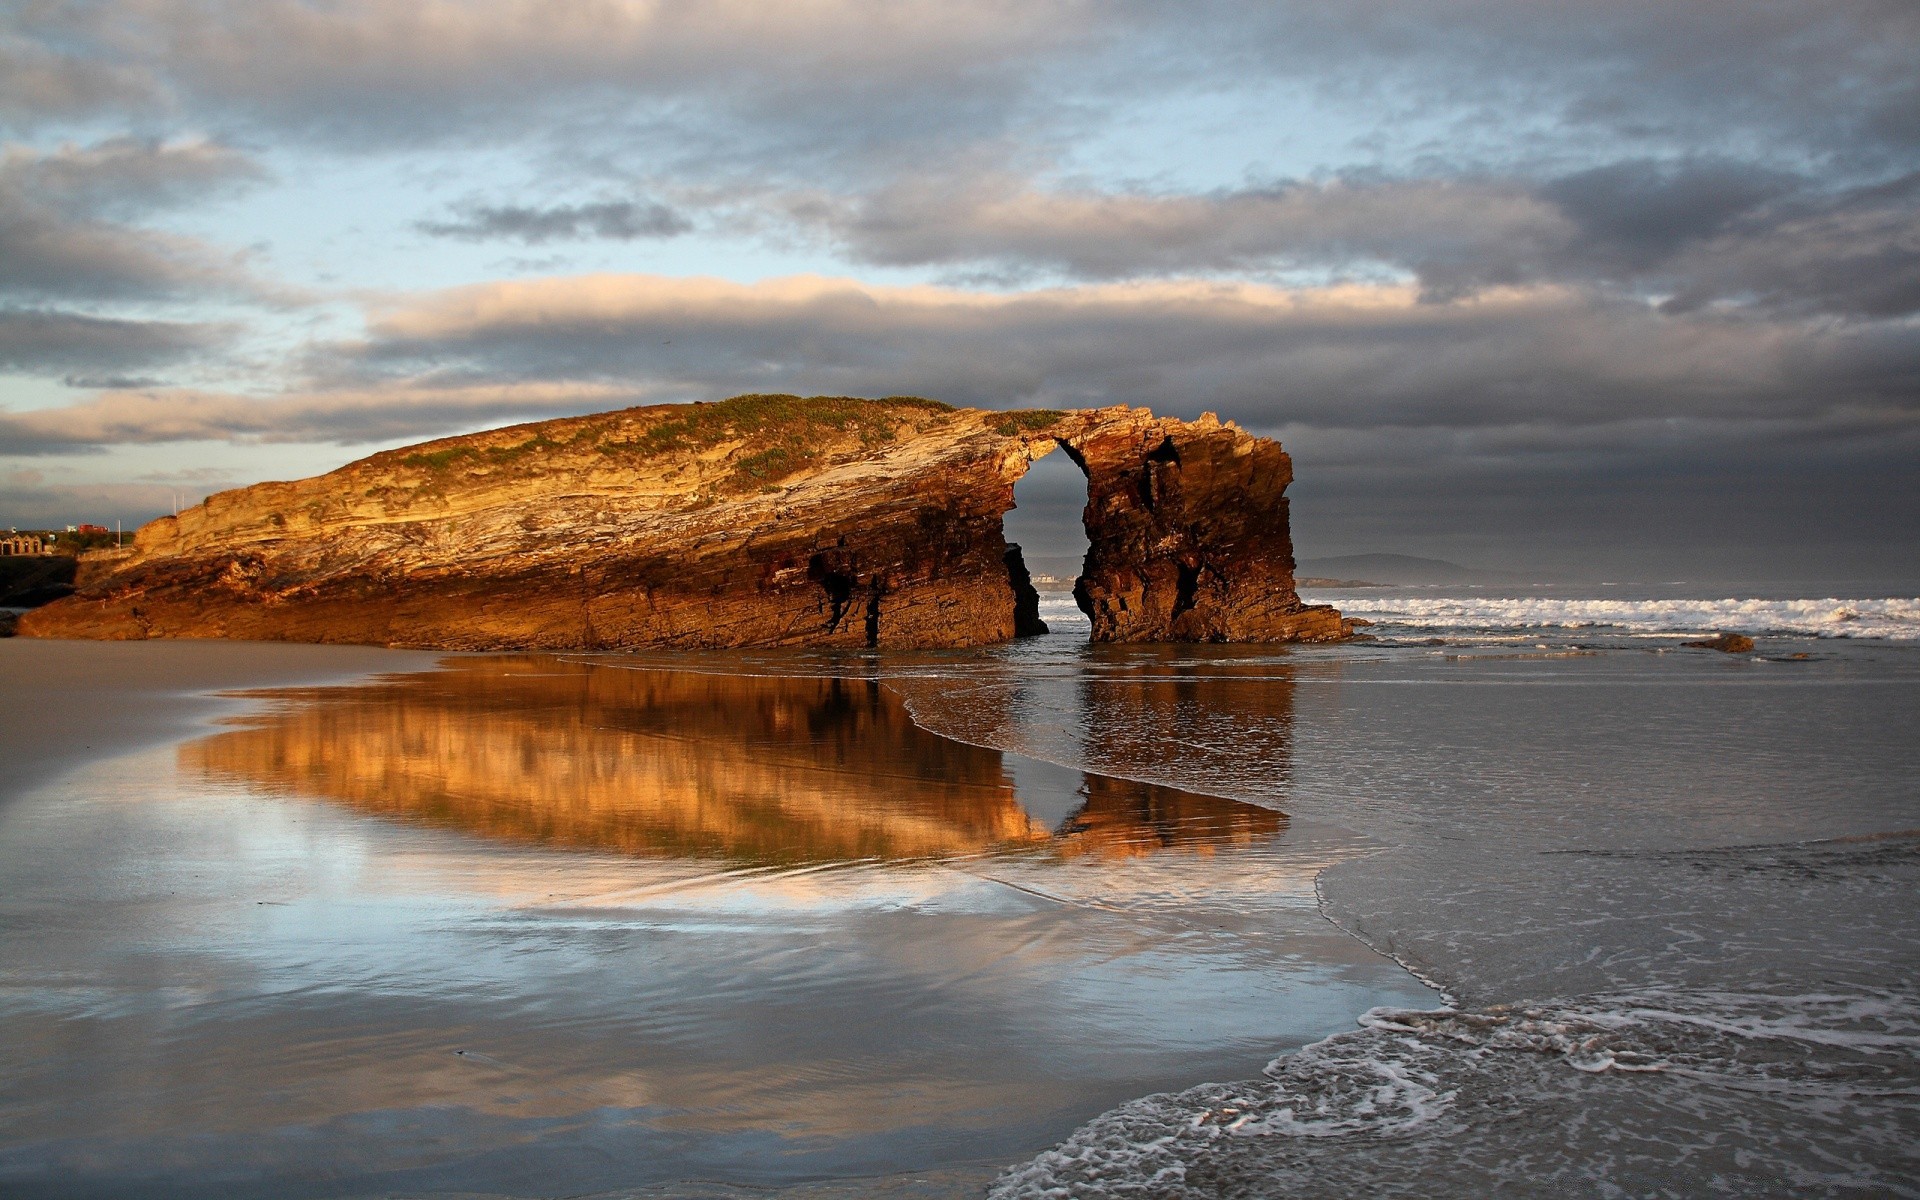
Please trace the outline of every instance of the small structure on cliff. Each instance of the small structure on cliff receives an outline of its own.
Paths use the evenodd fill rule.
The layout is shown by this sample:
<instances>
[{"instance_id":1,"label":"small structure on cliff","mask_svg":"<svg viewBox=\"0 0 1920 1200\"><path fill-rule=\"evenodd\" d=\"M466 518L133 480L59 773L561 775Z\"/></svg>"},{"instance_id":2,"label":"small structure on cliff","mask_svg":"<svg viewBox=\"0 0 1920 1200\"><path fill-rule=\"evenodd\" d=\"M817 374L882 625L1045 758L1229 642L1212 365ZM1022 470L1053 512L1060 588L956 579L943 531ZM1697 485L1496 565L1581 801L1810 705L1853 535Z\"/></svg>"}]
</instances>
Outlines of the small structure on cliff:
<instances>
[{"instance_id":1,"label":"small structure on cliff","mask_svg":"<svg viewBox=\"0 0 1920 1200\"><path fill-rule=\"evenodd\" d=\"M51 553L51 547L37 534L9 534L0 537L0 556L43 556Z\"/></svg>"},{"instance_id":2,"label":"small structure on cliff","mask_svg":"<svg viewBox=\"0 0 1920 1200\"><path fill-rule=\"evenodd\" d=\"M652 406L505 428L382 453L312 479L239 488L141 528L131 549L87 556L75 595L24 616L18 632L35 637L198 637L384 644L456 649L581 649L798 645L915 648L985 645L1043 629L1019 548L1006 544L1002 526L1017 480L1038 457L1062 447L1088 475L1088 555L1074 592L1099 641L1336 641L1352 631L1333 608L1303 605L1295 592L1286 500L1292 464L1280 446L1208 415L1189 423L1126 407L1063 412L963 410L923 399L746 396L716 404Z\"/></svg>"}]
</instances>

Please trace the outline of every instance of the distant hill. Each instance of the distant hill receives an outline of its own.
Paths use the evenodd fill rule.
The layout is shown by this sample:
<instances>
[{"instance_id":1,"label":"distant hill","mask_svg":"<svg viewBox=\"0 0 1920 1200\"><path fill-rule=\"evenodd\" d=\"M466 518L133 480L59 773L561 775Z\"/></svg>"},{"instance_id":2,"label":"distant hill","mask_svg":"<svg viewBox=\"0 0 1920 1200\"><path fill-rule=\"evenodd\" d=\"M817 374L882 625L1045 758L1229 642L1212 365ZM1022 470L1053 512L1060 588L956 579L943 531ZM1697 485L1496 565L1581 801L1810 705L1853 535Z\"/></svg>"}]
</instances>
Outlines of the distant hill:
<instances>
[{"instance_id":1,"label":"distant hill","mask_svg":"<svg viewBox=\"0 0 1920 1200\"><path fill-rule=\"evenodd\" d=\"M1526 574L1475 569L1448 561L1388 553L1372 553L1301 560L1297 565L1296 577L1321 578L1395 585L1499 585L1556 582L1559 577L1543 573Z\"/></svg>"},{"instance_id":2,"label":"distant hill","mask_svg":"<svg viewBox=\"0 0 1920 1200\"><path fill-rule=\"evenodd\" d=\"M1296 578L1314 587L1383 585L1388 586L1492 586L1563 582L1559 576L1543 573L1520 573L1476 569L1449 561L1397 554L1373 553L1300 560L1296 567ZM1068 586L1081 571L1082 556L1032 555L1024 560L1041 588Z\"/></svg>"}]
</instances>

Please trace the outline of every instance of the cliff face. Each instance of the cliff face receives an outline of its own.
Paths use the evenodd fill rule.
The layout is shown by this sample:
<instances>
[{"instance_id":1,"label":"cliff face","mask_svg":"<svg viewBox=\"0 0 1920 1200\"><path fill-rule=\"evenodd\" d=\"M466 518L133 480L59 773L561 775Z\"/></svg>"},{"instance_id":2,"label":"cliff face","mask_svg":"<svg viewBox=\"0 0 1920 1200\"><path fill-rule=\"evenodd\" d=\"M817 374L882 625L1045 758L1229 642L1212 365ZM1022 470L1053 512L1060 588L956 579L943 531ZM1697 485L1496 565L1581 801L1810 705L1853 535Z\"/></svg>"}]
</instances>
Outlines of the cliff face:
<instances>
[{"instance_id":1,"label":"cliff face","mask_svg":"<svg viewBox=\"0 0 1920 1200\"><path fill-rule=\"evenodd\" d=\"M1058 427L1063 445L1088 474L1089 498L1085 519L1091 547L1074 594L1093 622L1093 640L1114 642L1183 641L1187 642L1337 640L1352 632L1331 607L1302 605L1295 591L1286 489L1292 478L1291 459L1276 442L1253 436L1208 414L1194 423L1155 417L1141 409L1108 409L1074 415Z\"/></svg>"},{"instance_id":2,"label":"cliff face","mask_svg":"<svg viewBox=\"0 0 1920 1200\"><path fill-rule=\"evenodd\" d=\"M1293 590L1284 496L1291 464L1278 445L1209 419L1189 424L1122 407L1071 413L956 410L930 401L750 396L711 405L663 405L506 428L383 453L312 479L239 488L141 528L131 550L89 556L74 596L24 616L18 632L31 636L115 638L198 637L388 644L460 649L570 649L808 644L897 648L984 645L1035 630L1030 583L1000 524L1029 462L1061 444L1089 471L1089 567L1081 592L1098 640L1316 640L1348 632L1332 609L1302 607Z\"/></svg>"}]
</instances>

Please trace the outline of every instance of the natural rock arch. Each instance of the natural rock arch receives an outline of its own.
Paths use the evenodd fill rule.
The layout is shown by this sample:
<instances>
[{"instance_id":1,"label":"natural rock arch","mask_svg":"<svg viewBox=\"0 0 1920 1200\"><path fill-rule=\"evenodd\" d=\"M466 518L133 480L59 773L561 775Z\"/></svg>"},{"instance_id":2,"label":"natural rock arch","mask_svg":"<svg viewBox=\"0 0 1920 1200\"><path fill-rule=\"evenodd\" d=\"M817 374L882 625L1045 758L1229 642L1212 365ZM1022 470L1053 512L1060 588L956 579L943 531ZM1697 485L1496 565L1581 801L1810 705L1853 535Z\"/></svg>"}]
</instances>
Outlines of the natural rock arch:
<instances>
[{"instance_id":1,"label":"natural rock arch","mask_svg":"<svg viewBox=\"0 0 1920 1200\"><path fill-rule=\"evenodd\" d=\"M1285 493L1292 466L1279 445L1208 417L1185 423L1138 409L1002 412L960 409L917 399L750 396L710 405L665 405L517 426L386 452L312 479L239 488L141 528L132 548L88 557L75 596L24 616L21 634L95 638L208 637L406 645L456 649L586 649L784 645L905 648L979 645L1012 639L1036 613L1024 566L1003 535L1015 483L1034 459L1060 445L1088 473L1088 558L1078 589L1099 641L1333 640L1351 633L1334 609L1303 605L1294 592Z\"/></svg>"}]
</instances>

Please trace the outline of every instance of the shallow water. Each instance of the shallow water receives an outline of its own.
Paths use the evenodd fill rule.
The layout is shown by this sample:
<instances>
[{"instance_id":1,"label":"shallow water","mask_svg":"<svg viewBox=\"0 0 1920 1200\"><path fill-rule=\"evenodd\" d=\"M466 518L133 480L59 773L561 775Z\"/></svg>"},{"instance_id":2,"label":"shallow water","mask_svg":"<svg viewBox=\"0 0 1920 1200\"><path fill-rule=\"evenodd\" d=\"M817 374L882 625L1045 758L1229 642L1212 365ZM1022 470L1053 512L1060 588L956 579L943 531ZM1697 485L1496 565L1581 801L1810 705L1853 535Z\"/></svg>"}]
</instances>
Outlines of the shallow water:
<instances>
[{"instance_id":1,"label":"shallow water","mask_svg":"<svg viewBox=\"0 0 1920 1200\"><path fill-rule=\"evenodd\" d=\"M442 669L359 684L262 692L202 737L95 763L1 806L0 1185L11 1195L356 1195L409 1189L554 1196L690 1178L771 1184L1021 1158L1129 1096L1255 1071L1277 1049L1318 1040L1376 1004L1430 1005L1432 992L1327 923L1316 910L1315 874L1370 849L1356 836L1235 800L1083 772L926 733L867 661L772 655L648 658L456 657Z\"/></svg>"},{"instance_id":2,"label":"shallow water","mask_svg":"<svg viewBox=\"0 0 1920 1200\"><path fill-rule=\"evenodd\" d=\"M6 914L7 1025L32 1043L6 1053L0 1184L43 1183L63 1171L155 1190L224 1161L241 1184L295 1195L430 1188L552 1195L676 1178L640 1195L738 1198L744 1186L839 1177L795 1195L971 1195L1004 1163L995 1196L1920 1195L1920 648L1901 635L1860 637L1866 610L1801 631L1731 621L1808 595L1719 600L1651 592L1584 624L1568 608L1426 594L1427 611L1380 615L1375 641L1337 647L1090 647L1069 599L1047 597L1059 635L985 651L876 656L793 653L462 660L464 673L278 696L269 710L166 755L108 763L0 810L0 869L29 883ZM1761 634L1752 655L1683 648L1700 633L1733 626ZM1446 989L1445 1008L1362 943Z\"/></svg>"},{"instance_id":3,"label":"shallow water","mask_svg":"<svg viewBox=\"0 0 1920 1200\"><path fill-rule=\"evenodd\" d=\"M1263 1078L1131 1101L1001 1179L993 1196L1532 1195L1920 1195L1920 717L1920 651L1901 641L1766 635L1753 655L1678 648L1678 631L1597 638L1591 629L1462 626L1437 649L1407 637L1325 648L1014 646L998 662L922 667L895 681L920 721L956 736L1145 781L1279 803L1292 814L1365 830L1389 849L1327 869L1320 886L1329 916L1449 991L1455 1006L1439 1013L1380 1010L1353 1030L1271 1064Z\"/></svg>"}]
</instances>

